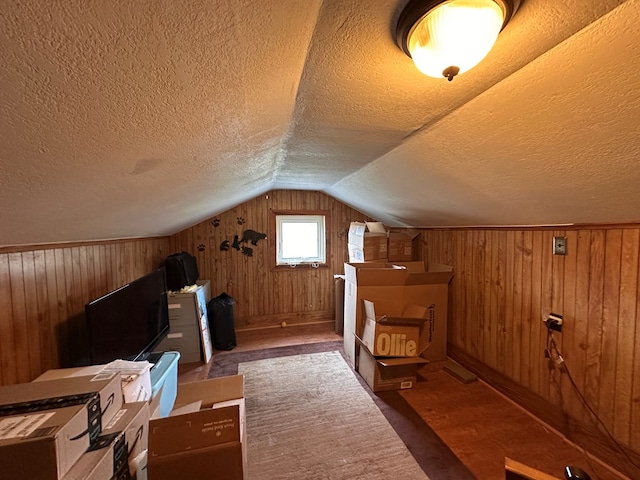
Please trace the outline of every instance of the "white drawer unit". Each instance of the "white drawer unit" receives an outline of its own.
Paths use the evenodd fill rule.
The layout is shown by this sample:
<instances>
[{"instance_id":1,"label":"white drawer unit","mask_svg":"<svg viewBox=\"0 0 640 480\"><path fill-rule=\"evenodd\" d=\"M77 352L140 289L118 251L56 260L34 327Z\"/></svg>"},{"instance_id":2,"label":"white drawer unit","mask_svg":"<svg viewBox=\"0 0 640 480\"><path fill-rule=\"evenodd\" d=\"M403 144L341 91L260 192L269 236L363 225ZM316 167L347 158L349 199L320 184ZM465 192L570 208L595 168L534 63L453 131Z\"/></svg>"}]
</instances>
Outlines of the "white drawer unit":
<instances>
[{"instance_id":1,"label":"white drawer unit","mask_svg":"<svg viewBox=\"0 0 640 480\"><path fill-rule=\"evenodd\" d=\"M161 342L157 348L162 351L176 351L180 353L180 363L186 363L201 362L206 363L210 360L212 353L212 346L207 313L207 303L210 299L210 284L209 280L198 281L197 287L185 292L170 292L168 296L170 331L166 338Z\"/></svg>"}]
</instances>

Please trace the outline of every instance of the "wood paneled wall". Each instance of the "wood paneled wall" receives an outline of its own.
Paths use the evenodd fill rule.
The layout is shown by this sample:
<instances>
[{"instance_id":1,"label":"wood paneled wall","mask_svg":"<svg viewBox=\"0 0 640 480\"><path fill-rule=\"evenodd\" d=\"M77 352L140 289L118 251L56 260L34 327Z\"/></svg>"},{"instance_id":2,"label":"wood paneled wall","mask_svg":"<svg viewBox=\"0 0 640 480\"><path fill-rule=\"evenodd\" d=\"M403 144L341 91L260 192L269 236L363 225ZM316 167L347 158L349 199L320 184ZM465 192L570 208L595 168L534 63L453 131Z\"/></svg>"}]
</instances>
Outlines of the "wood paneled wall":
<instances>
[{"instance_id":1,"label":"wood paneled wall","mask_svg":"<svg viewBox=\"0 0 640 480\"><path fill-rule=\"evenodd\" d=\"M168 238L76 244L48 245L44 247L5 248L0 250L0 385L28 382L48 369L72 366L82 359L86 352L86 329L84 323L84 305L91 300L157 268L168 253L169 242Z\"/></svg>"},{"instance_id":2,"label":"wood paneled wall","mask_svg":"<svg viewBox=\"0 0 640 480\"><path fill-rule=\"evenodd\" d=\"M631 450L625 452L638 464L640 447L640 306L638 297L640 281L640 226L551 229L426 229L421 232L422 251L416 257L454 266L455 276L451 284L449 346L453 356L578 443L617 462L632 478L640 478L640 471L615 446L582 403L565 372L545 360L546 330L542 322L543 314L553 312L564 315L563 332L554 334L574 383L617 442ZM155 269L169 253L185 250L197 256L201 279L211 279L212 296L226 292L235 299L236 326L240 329L279 325L281 321L296 323L334 320L334 274L343 272L343 263L347 260L346 237L350 221L372 220L323 193L307 191L272 191L167 238L0 249L0 385L29 381L48 369L73 365L83 355L85 303ZM250 257L232 248L223 252L219 245L249 228L272 236L270 210L327 210L331 211L329 268L272 270L268 241L259 241ZM567 256L552 256L552 236L567 236Z\"/></svg>"},{"instance_id":3,"label":"wood paneled wall","mask_svg":"<svg viewBox=\"0 0 640 480\"><path fill-rule=\"evenodd\" d=\"M237 329L262 327L278 325L283 321L290 323L304 323L318 321L334 321L334 274L344 273L343 263L348 260L347 235L350 222L372 220L359 212L320 192L275 190L240 205L215 217L206 220L171 237L171 248L175 251L187 251L197 256L200 278L211 280L212 297L225 292L233 297L235 302L235 321ZM247 256L232 248L222 252L219 247L225 240L232 244L236 234L241 239L244 230L249 229L264 233L272 240L270 210L330 211L330 225L327 225L327 234L330 241L330 250L328 254L329 268L292 268L284 270L272 270L269 241L259 241L256 246L247 245L253 249L252 256Z\"/></svg>"},{"instance_id":4,"label":"wood paneled wall","mask_svg":"<svg viewBox=\"0 0 640 480\"><path fill-rule=\"evenodd\" d=\"M166 256L176 251L186 250L197 256L202 279L211 279L213 296L226 292L234 297L237 328L279 325L281 321L292 322L334 321L334 274L343 272L343 263L347 260L346 237L350 221L372 220L322 193L302 191L273 191L170 237L102 242L0 248L0 385L28 382L48 369L77 365L86 357L86 330L84 322L84 305L91 300L151 271L160 265ZM331 239L330 268L271 271L266 240L253 247L253 256L249 257L234 249L222 252L219 245L248 229L269 233L269 210L330 210L332 219L327 231Z\"/></svg>"},{"instance_id":5,"label":"wood paneled wall","mask_svg":"<svg viewBox=\"0 0 640 480\"><path fill-rule=\"evenodd\" d=\"M640 312L638 296L639 279L640 226L606 227L598 228L546 229L460 229L426 230L422 231L423 257L430 262L445 263L454 266L455 276L451 284L449 344L458 359L494 379L502 376L502 390L509 394L531 392L541 400L538 405L544 418L560 418L557 413L565 414L564 425L552 425L570 436L582 427L603 437L605 444L607 435L583 404L572 385L569 375L616 441L640 453ZM544 357L548 332L542 321L543 315L550 312L564 315L563 332L553 334L570 373L564 372ZM567 256L552 255L552 240L555 235L567 237ZM640 468L635 468L622 458L635 477L640 479ZM610 444L610 453L621 455L616 446Z\"/></svg>"}]
</instances>

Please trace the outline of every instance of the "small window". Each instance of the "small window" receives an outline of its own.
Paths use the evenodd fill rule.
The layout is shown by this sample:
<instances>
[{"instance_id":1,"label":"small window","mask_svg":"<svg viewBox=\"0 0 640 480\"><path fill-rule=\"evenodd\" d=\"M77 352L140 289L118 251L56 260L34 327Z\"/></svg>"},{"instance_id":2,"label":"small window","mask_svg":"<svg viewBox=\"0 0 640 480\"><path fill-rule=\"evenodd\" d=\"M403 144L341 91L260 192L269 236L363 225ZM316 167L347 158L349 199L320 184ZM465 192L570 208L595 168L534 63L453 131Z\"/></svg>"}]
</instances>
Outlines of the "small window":
<instances>
[{"instance_id":1,"label":"small window","mask_svg":"<svg viewBox=\"0 0 640 480\"><path fill-rule=\"evenodd\" d=\"M295 215L276 215L276 265L285 265L294 266L304 264L308 264L312 266L318 266L326 263L326 248L325 215L311 215L297 214Z\"/></svg>"}]
</instances>

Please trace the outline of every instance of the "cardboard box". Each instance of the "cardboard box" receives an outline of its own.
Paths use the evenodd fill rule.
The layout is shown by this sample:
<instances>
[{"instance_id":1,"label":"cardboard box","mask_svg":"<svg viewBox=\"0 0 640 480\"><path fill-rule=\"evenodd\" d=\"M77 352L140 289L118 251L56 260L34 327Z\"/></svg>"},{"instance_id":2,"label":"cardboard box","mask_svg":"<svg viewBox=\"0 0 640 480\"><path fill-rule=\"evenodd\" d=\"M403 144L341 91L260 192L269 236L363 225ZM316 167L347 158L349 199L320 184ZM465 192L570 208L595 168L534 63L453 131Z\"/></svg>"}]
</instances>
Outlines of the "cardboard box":
<instances>
[{"instance_id":1,"label":"cardboard box","mask_svg":"<svg viewBox=\"0 0 640 480\"><path fill-rule=\"evenodd\" d=\"M142 365L142 362L115 361L105 365L95 365L80 367L61 369L52 369L47 371L33 381L37 382L62 378L84 376L94 376L103 374L106 371L118 371L121 378L121 385L124 401L126 403L146 401L150 400L152 395L152 391L150 369L150 364L145 368L137 370L138 374L133 374L122 370L118 370L118 366L136 363Z\"/></svg>"},{"instance_id":2,"label":"cardboard box","mask_svg":"<svg viewBox=\"0 0 640 480\"><path fill-rule=\"evenodd\" d=\"M127 403L104 428L99 440L100 444L84 453L63 478L63 480L104 480L119 479L122 474L126 479L126 473L135 474L135 469L130 468L128 458L132 459L146 450L148 445L149 407L147 402Z\"/></svg>"},{"instance_id":3,"label":"cardboard box","mask_svg":"<svg viewBox=\"0 0 640 480\"><path fill-rule=\"evenodd\" d=\"M58 480L62 479L90 445L89 434L82 435L88 428L88 418L85 404L76 405L0 417L0 470L2 477L7 479Z\"/></svg>"},{"instance_id":4,"label":"cardboard box","mask_svg":"<svg viewBox=\"0 0 640 480\"><path fill-rule=\"evenodd\" d=\"M119 375L74 377L12 385L0 387L0 472L15 472L16 476L10 475L6 478L17 478L60 479L100 434L104 425L110 421L122 406L123 400Z\"/></svg>"},{"instance_id":5,"label":"cardboard box","mask_svg":"<svg viewBox=\"0 0 640 480\"><path fill-rule=\"evenodd\" d=\"M369 386L373 392L414 388L417 381L417 369L420 364L428 363L428 361L420 357L388 358L377 358L363 345L359 345L359 361L358 372Z\"/></svg>"},{"instance_id":6,"label":"cardboard box","mask_svg":"<svg viewBox=\"0 0 640 480\"><path fill-rule=\"evenodd\" d=\"M228 480L243 480L246 474L246 435L243 375L235 375L179 385L174 411L178 413L165 418L152 419L150 423L149 446L147 462L147 473L150 480L172 480L178 478L188 478L192 480L207 480L214 476ZM183 408L187 413L179 413Z\"/></svg>"},{"instance_id":7,"label":"cardboard box","mask_svg":"<svg viewBox=\"0 0 640 480\"><path fill-rule=\"evenodd\" d=\"M92 376L70 377L34 382L11 385L0 387L0 406L50 399L57 399L58 397L69 396L94 392L98 393L100 397L100 410L102 414L101 420L103 425L110 421L123 404L123 397L119 375L110 373Z\"/></svg>"},{"instance_id":8,"label":"cardboard box","mask_svg":"<svg viewBox=\"0 0 640 480\"><path fill-rule=\"evenodd\" d=\"M413 242L421 232L414 230L405 230L403 231L390 231L388 235L387 258L389 262L394 262L399 261L401 262L413 260Z\"/></svg>"},{"instance_id":9,"label":"cardboard box","mask_svg":"<svg viewBox=\"0 0 640 480\"><path fill-rule=\"evenodd\" d=\"M373 236L366 236L363 248L355 245L348 244L349 258L349 262L355 262L378 261L387 259L387 239L386 235L377 235Z\"/></svg>"},{"instance_id":10,"label":"cardboard box","mask_svg":"<svg viewBox=\"0 0 640 480\"><path fill-rule=\"evenodd\" d=\"M421 355L429 361L438 361L446 359L448 293L448 285L453 277L452 267L444 265L430 265L428 270L423 262L398 262L394 264L383 262L372 262L368 263L345 263L344 336L344 349L350 364L357 369L356 334L361 334L364 326L364 299L376 302L393 302L401 306L410 305L419 305L427 308L425 331L425 338L429 345Z\"/></svg>"},{"instance_id":11,"label":"cardboard box","mask_svg":"<svg viewBox=\"0 0 640 480\"><path fill-rule=\"evenodd\" d=\"M427 308L415 305L403 305L396 302L372 302L368 300L363 300L365 313L365 323L360 337L363 343L374 356L399 357L418 357L428 347L429 343L425 334L422 338L420 333L425 333L423 327L426 321Z\"/></svg>"},{"instance_id":12,"label":"cardboard box","mask_svg":"<svg viewBox=\"0 0 640 480\"><path fill-rule=\"evenodd\" d=\"M384 225L378 222L368 222L364 223L358 222L351 222L348 237L349 262L361 262L377 260L387 260L387 234Z\"/></svg>"}]
</instances>

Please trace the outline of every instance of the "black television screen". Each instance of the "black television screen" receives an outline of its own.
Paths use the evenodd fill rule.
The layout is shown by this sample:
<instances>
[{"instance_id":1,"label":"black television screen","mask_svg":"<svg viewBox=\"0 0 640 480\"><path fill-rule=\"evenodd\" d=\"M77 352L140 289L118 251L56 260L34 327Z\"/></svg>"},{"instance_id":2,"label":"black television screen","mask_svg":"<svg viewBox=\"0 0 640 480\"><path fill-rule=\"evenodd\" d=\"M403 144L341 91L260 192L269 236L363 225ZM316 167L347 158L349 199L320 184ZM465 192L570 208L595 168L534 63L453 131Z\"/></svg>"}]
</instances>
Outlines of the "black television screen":
<instances>
[{"instance_id":1,"label":"black television screen","mask_svg":"<svg viewBox=\"0 0 640 480\"><path fill-rule=\"evenodd\" d=\"M135 280L85 305L85 311L89 340L90 364L103 364L118 359L137 360L146 353L151 352L169 331L169 322L165 268L161 268L153 272Z\"/></svg>"}]
</instances>

